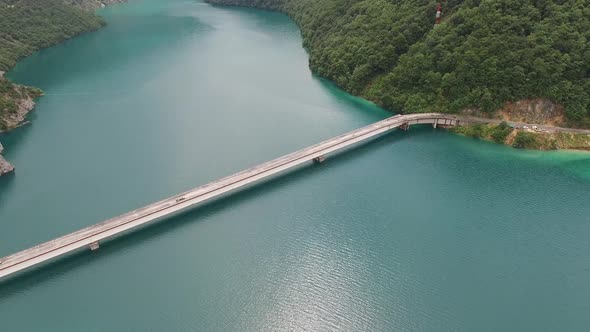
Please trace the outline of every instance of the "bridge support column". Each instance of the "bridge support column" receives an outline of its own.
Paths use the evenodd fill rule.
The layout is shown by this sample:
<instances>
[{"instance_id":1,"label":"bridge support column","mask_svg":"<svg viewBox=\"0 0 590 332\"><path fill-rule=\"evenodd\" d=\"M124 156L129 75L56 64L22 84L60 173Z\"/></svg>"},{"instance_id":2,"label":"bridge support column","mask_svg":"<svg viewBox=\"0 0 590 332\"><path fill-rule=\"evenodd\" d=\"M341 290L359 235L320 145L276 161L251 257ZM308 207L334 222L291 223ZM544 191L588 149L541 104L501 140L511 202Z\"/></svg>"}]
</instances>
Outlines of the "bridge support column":
<instances>
[{"instance_id":1,"label":"bridge support column","mask_svg":"<svg viewBox=\"0 0 590 332\"><path fill-rule=\"evenodd\" d=\"M447 119L449 120L445 120L445 127L448 128L455 127L457 125L457 121L453 119Z\"/></svg>"},{"instance_id":2,"label":"bridge support column","mask_svg":"<svg viewBox=\"0 0 590 332\"><path fill-rule=\"evenodd\" d=\"M439 119L435 119L434 123L433 124L433 128L437 129L435 128L437 128Z\"/></svg>"},{"instance_id":3,"label":"bridge support column","mask_svg":"<svg viewBox=\"0 0 590 332\"><path fill-rule=\"evenodd\" d=\"M440 119L438 120L436 125L437 127L448 128L454 127L458 125L458 120L452 119Z\"/></svg>"},{"instance_id":4,"label":"bridge support column","mask_svg":"<svg viewBox=\"0 0 590 332\"><path fill-rule=\"evenodd\" d=\"M399 128L404 131L408 131L410 127L409 123L405 122L407 123L402 124Z\"/></svg>"},{"instance_id":5,"label":"bridge support column","mask_svg":"<svg viewBox=\"0 0 590 332\"><path fill-rule=\"evenodd\" d=\"M89 246L89 248L93 251L97 250L98 248L99 250L100 244L99 246L99 241L98 241L91 243Z\"/></svg>"},{"instance_id":6,"label":"bridge support column","mask_svg":"<svg viewBox=\"0 0 590 332\"><path fill-rule=\"evenodd\" d=\"M313 161L314 163L318 164L323 162L327 159L326 158L325 156L320 156L313 159Z\"/></svg>"}]
</instances>

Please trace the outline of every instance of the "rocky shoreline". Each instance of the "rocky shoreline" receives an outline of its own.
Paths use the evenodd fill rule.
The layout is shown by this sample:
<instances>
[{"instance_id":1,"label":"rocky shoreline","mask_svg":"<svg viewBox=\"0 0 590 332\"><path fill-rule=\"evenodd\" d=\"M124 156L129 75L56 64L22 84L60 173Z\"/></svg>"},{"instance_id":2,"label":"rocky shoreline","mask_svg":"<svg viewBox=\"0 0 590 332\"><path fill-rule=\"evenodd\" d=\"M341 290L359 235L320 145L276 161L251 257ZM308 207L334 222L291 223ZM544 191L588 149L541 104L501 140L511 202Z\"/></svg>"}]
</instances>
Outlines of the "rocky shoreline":
<instances>
[{"instance_id":1,"label":"rocky shoreline","mask_svg":"<svg viewBox=\"0 0 590 332\"><path fill-rule=\"evenodd\" d=\"M0 176L14 171L14 167L3 158L1 154L3 151L3 147L1 143L0 144Z\"/></svg>"},{"instance_id":2,"label":"rocky shoreline","mask_svg":"<svg viewBox=\"0 0 590 332\"><path fill-rule=\"evenodd\" d=\"M2 126L0 126L0 133L20 127L26 122L26 115L34 109L35 105L34 98L40 97L42 93L39 89L22 86L23 85L11 84L15 94L20 95L20 97L14 101L16 107L14 112L7 112L2 114ZM0 81L5 80L3 77L4 72L0 71Z\"/></svg>"},{"instance_id":3,"label":"rocky shoreline","mask_svg":"<svg viewBox=\"0 0 590 332\"><path fill-rule=\"evenodd\" d=\"M451 129L449 131L469 137L486 140L516 148L547 151L552 150L567 150L590 151L590 130L562 128L543 125L538 125L509 122L498 123L477 123L465 124Z\"/></svg>"},{"instance_id":4,"label":"rocky shoreline","mask_svg":"<svg viewBox=\"0 0 590 332\"><path fill-rule=\"evenodd\" d=\"M82 0L84 1L76 0L66 0L65 2L73 6L79 7L80 8L84 10L94 10L100 8L102 8L106 6L127 1L128 0Z\"/></svg>"},{"instance_id":5,"label":"rocky shoreline","mask_svg":"<svg viewBox=\"0 0 590 332\"><path fill-rule=\"evenodd\" d=\"M375 2L365 1L359 6L343 1L335 1L329 6L316 5L318 1L274 0L204 0L209 3L218 5L252 7L283 12L294 19L300 28L304 46L310 54L310 68L316 74L332 81L349 93L362 97L393 111L401 109L408 113L423 112L451 112L461 115L498 120L487 123L516 123L531 129L514 128L514 136L500 143L526 148L543 150L560 149L590 150L590 134L577 131L572 128L590 128L590 115L585 116L587 100L580 97L582 93L574 90L585 91L582 81L570 81L568 75L562 76L564 86L571 86L571 91L563 90L552 80L547 81L546 93L537 92L538 81L547 74L540 72L535 80L527 78L517 87L531 92L513 94L498 82L506 82L504 78L516 73L507 72L492 79L481 80L473 68L494 75L504 70L499 66L488 72L489 66L479 67L483 61L472 61L465 51L487 54L484 47L462 41L460 32L466 23L467 7L458 3L456 8L463 7L461 19L449 19L443 30L437 33L424 31L425 35L408 44L408 29L417 17L417 11L410 15L402 7L385 2L380 4L389 6L387 11ZM454 131L469 136L485 138L497 129L476 124ZM563 103L570 100L570 107L580 96L576 118L568 118L568 107ZM469 13L470 27L484 19L477 10ZM395 63L396 69L385 74L393 63L383 59L395 59L390 55L395 53L406 60ZM531 63L531 58L516 60L506 56L503 61L521 64ZM469 70L454 64L459 57L474 67ZM402 19L413 18L402 25L393 25L396 17ZM504 37L517 38L522 37L507 30L502 32ZM429 89L414 85L411 81L419 78ZM531 128L549 126L559 129L544 131ZM381 37L401 33L401 38L387 39ZM471 77L471 84L465 84L464 79L454 80L458 77ZM400 16L392 15L394 8L402 9ZM369 74L382 64L375 77ZM436 50L430 45L445 45ZM376 41L372 36L379 35L382 40ZM325 29L321 34L317 32L318 27ZM459 90L449 87L463 85ZM413 47L421 52L409 51ZM511 97L498 97L499 93ZM482 34L487 33L487 29L481 29ZM366 42L374 42L373 48ZM448 82L437 85L432 82ZM399 43L401 51L395 50ZM455 97L447 99L456 91ZM380 15L369 15L383 11ZM538 55L535 61L542 61ZM463 45L459 48L452 43ZM508 100L501 105L500 100ZM560 70L554 69L552 75ZM539 32L544 30L538 25ZM570 61L564 58L563 63Z\"/></svg>"},{"instance_id":6,"label":"rocky shoreline","mask_svg":"<svg viewBox=\"0 0 590 332\"><path fill-rule=\"evenodd\" d=\"M463 115L470 117L491 119L488 123L478 123L461 126L450 130L456 133L475 138L479 138L514 147L537 150L569 150L590 151L590 129L578 128L571 128L565 117L564 110L562 106L547 99L538 98L505 103L502 108L491 114L482 113L477 110L464 110ZM503 121L506 125L501 125Z\"/></svg>"},{"instance_id":7,"label":"rocky shoreline","mask_svg":"<svg viewBox=\"0 0 590 332\"><path fill-rule=\"evenodd\" d=\"M27 114L33 110L35 106L34 99L42 95L41 90L12 83L3 77L5 71L0 71L0 101L0 133L15 129L29 123L26 119ZM87 11L91 11L113 4L124 2L127 0L63 0L64 3ZM3 146L0 142L0 176L14 171L14 167L2 157Z\"/></svg>"},{"instance_id":8,"label":"rocky shoreline","mask_svg":"<svg viewBox=\"0 0 590 332\"><path fill-rule=\"evenodd\" d=\"M1 118L2 124L0 128L0 133L17 128L27 123L26 118L27 114L33 110L35 105L34 98L35 98L41 95L40 90L18 85L13 85L14 92L22 96L22 97L14 101L16 106L14 112L3 113ZM0 141L0 176L13 172L15 168L1 155L4 149ZM0 81L5 79L3 77L4 72L0 71Z\"/></svg>"}]
</instances>

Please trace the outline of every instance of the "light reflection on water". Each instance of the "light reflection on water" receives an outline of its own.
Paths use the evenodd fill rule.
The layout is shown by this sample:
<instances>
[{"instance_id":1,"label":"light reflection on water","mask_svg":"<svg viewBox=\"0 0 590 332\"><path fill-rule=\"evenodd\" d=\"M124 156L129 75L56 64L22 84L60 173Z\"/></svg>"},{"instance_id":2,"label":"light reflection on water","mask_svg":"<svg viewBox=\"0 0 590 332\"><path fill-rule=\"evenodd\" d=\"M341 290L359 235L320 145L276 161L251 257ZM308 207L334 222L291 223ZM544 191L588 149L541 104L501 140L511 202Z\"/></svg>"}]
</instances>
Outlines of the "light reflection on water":
<instances>
[{"instance_id":1,"label":"light reflection on water","mask_svg":"<svg viewBox=\"0 0 590 332\"><path fill-rule=\"evenodd\" d=\"M97 253L85 252L0 285L0 322L10 330L35 331L285 331L296 330L407 331L524 331L584 330L588 325L590 208L588 204L590 159L586 153L520 151L423 127L389 135L331 158L319 166L310 165L167 220L132 235L103 245ZM32 126L2 137L7 157L18 166L17 175L0 181L0 256L46 240L386 117L390 114L343 92L310 74L297 27L283 15L252 10L219 8L192 1L137 0L102 10L111 25L100 31L44 51L22 62L10 75L18 81L42 87L48 93L39 103Z\"/></svg>"}]
</instances>

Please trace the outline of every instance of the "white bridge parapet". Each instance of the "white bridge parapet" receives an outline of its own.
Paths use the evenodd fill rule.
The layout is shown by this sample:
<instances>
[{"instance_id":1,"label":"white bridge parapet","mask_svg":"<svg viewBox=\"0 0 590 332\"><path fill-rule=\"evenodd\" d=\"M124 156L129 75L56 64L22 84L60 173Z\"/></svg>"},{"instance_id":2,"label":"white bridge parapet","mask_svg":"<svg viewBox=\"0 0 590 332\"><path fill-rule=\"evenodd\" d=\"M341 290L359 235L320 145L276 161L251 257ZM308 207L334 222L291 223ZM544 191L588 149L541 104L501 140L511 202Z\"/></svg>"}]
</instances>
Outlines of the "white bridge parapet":
<instances>
[{"instance_id":1,"label":"white bridge parapet","mask_svg":"<svg viewBox=\"0 0 590 332\"><path fill-rule=\"evenodd\" d=\"M339 136L226 177L209 183L194 189L132 211L117 217L96 224L8 256L0 258L0 279L24 270L47 262L53 259L84 248L99 249L99 243L153 221L163 218L234 190L312 160L322 162L328 154L367 140L398 127L408 128L412 125L421 124L433 124L433 126L454 126L464 120L451 115L432 113L397 115Z\"/></svg>"}]
</instances>

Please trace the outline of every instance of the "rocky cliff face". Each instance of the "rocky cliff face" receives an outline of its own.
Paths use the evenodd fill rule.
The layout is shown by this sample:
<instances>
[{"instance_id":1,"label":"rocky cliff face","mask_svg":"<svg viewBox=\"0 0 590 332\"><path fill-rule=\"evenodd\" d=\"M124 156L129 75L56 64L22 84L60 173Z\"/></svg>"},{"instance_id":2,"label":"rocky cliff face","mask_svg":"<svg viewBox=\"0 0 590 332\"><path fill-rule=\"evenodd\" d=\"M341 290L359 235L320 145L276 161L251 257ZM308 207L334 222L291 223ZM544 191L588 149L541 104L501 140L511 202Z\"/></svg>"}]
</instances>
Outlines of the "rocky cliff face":
<instances>
[{"instance_id":1,"label":"rocky cliff face","mask_svg":"<svg viewBox=\"0 0 590 332\"><path fill-rule=\"evenodd\" d=\"M498 111L503 119L510 121L561 126L565 124L564 108L561 106L547 99L526 99L511 103L506 103L503 108Z\"/></svg>"},{"instance_id":2,"label":"rocky cliff face","mask_svg":"<svg viewBox=\"0 0 590 332\"><path fill-rule=\"evenodd\" d=\"M35 104L33 99L41 95L41 90L14 84L2 77L2 73L0 71L0 132L6 131L17 127L23 123L27 114L33 109Z\"/></svg>"},{"instance_id":3,"label":"rocky cliff face","mask_svg":"<svg viewBox=\"0 0 590 332\"><path fill-rule=\"evenodd\" d=\"M117 3L125 2L127 0L64 0L65 3L81 8L85 10L93 10L109 5Z\"/></svg>"},{"instance_id":4,"label":"rocky cliff face","mask_svg":"<svg viewBox=\"0 0 590 332\"><path fill-rule=\"evenodd\" d=\"M33 98L36 96L33 92L38 91L38 90L17 85L10 83L2 77L3 72L0 72L0 132L17 127L24 121L26 114L34 108ZM2 175L14 171L14 167L2 157L3 147L0 142L0 175Z\"/></svg>"},{"instance_id":5,"label":"rocky cliff face","mask_svg":"<svg viewBox=\"0 0 590 332\"><path fill-rule=\"evenodd\" d=\"M22 124L26 123L25 118L30 111L34 109L35 103L32 96L26 95L14 101L16 102L16 112L7 112L7 114L3 114L2 119L3 124L0 128L0 132L16 128ZM22 88L21 86L17 88ZM4 130L1 128L4 127Z\"/></svg>"},{"instance_id":6,"label":"rocky cliff face","mask_svg":"<svg viewBox=\"0 0 590 332\"><path fill-rule=\"evenodd\" d=\"M14 171L14 167L3 158L1 154L0 157L0 176L10 172ZM3 147L1 143L0 144L0 153L2 153L3 149Z\"/></svg>"},{"instance_id":7,"label":"rocky cliff face","mask_svg":"<svg viewBox=\"0 0 590 332\"><path fill-rule=\"evenodd\" d=\"M563 106L547 99L539 98L534 99L525 99L514 102L507 102L499 109L493 112L484 112L478 109L465 109L460 113L465 115L488 118L495 118L507 121L556 126L567 126L564 110Z\"/></svg>"},{"instance_id":8,"label":"rocky cliff face","mask_svg":"<svg viewBox=\"0 0 590 332\"><path fill-rule=\"evenodd\" d=\"M4 72L0 70L0 133L9 130L16 128L26 123L26 115L35 107L34 98L38 97L43 93L38 89L15 84L2 77ZM127 1L125 0L62 0L65 4L90 11L112 4ZM14 167L9 163L0 155L0 173L2 175L13 171ZM24 22L28 22L27 20L18 15L13 18L14 23L18 24ZM11 62L4 62L4 66L0 66L0 68L9 69L16 59ZM22 57L39 48L38 44L31 44L36 46L32 49L20 55ZM0 52L7 52L6 48L10 48L4 44L0 43ZM66 9L70 7L59 4L63 7L67 7L63 12L68 13L73 12ZM14 29L13 25L9 25L4 29ZM56 19L52 17L46 17L51 22ZM0 31L0 37L2 37L5 31ZM0 154L2 153L3 148L0 143ZM9 45L14 44L14 41L10 41ZM73 19L80 18L73 15ZM0 5L4 3L0 0ZM73 36L66 36L69 38Z\"/></svg>"}]
</instances>

